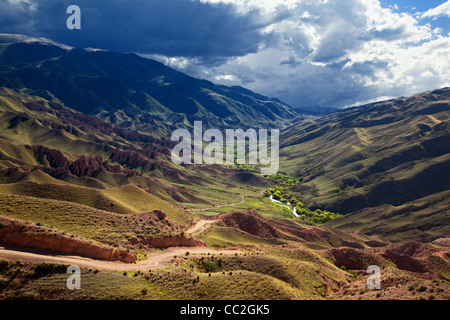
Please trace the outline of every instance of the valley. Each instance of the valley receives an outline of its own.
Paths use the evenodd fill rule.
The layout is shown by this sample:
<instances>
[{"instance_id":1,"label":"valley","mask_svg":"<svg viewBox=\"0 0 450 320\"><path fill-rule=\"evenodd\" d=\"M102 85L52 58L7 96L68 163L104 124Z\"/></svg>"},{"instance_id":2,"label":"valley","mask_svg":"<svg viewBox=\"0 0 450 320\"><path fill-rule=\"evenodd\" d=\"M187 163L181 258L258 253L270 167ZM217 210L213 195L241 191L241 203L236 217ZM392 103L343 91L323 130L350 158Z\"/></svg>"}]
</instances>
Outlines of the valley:
<instances>
[{"instance_id":1,"label":"valley","mask_svg":"<svg viewBox=\"0 0 450 320\"><path fill-rule=\"evenodd\" d=\"M450 299L450 293L450 167L450 88L445 88L406 97L343 110L326 110L308 120L285 103L238 87L226 87L190 77L149 59L113 52L63 48L53 44L0 43L0 299L372 299ZM209 128L280 128L280 173L269 176L261 175L259 166L237 164L221 165L176 164L172 162L170 133L176 128L193 129L195 119L202 119ZM77 264L82 269L82 290L72 291L65 289L67 265ZM369 265L378 265L382 271L382 289L373 291L364 286Z\"/></svg>"}]
</instances>

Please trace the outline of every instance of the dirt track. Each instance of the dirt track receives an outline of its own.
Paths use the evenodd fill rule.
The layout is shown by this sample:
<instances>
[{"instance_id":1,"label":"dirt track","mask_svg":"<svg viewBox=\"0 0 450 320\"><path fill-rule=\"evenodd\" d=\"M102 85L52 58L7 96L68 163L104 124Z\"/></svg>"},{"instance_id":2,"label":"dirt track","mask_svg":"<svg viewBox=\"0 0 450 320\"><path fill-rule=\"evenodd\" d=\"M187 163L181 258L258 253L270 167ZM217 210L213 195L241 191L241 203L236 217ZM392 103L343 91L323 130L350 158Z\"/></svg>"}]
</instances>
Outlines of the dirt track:
<instances>
[{"instance_id":1,"label":"dirt track","mask_svg":"<svg viewBox=\"0 0 450 320\"><path fill-rule=\"evenodd\" d=\"M76 256L61 255L48 253L49 254L14 250L0 247L0 258L5 258L9 260L26 262L31 263L37 263L44 262L75 265L82 267L96 269L120 271L144 271L150 269L155 269L167 267L170 263L174 256L183 256L187 251L191 254L199 254L203 253L218 254L234 254L238 252L237 250L215 250L202 247L188 248L190 247L175 247L159 252L153 253L146 261L139 261L134 264L129 264L118 262L113 262L98 260Z\"/></svg>"},{"instance_id":2,"label":"dirt track","mask_svg":"<svg viewBox=\"0 0 450 320\"><path fill-rule=\"evenodd\" d=\"M216 220L200 220L196 225L186 231L186 233L192 236L199 234L208 228L210 224L217 222L216 221Z\"/></svg>"},{"instance_id":3,"label":"dirt track","mask_svg":"<svg viewBox=\"0 0 450 320\"><path fill-rule=\"evenodd\" d=\"M133 271L163 268L169 266L174 256L179 256L183 255L188 251L192 254L210 253L211 254L234 254L238 252L237 250L215 250L204 247L172 247L159 252L152 253L148 259L144 261L139 261L133 264L129 264L120 262L114 262L99 260L77 256L65 255L54 253L45 253L23 249L12 249L0 247L0 258L5 258L10 260L27 262L32 263L48 262L75 265L81 267L97 269L121 271ZM214 220L200 220L192 227L185 232L190 235L195 235L205 230L211 224L215 222Z\"/></svg>"}]
</instances>

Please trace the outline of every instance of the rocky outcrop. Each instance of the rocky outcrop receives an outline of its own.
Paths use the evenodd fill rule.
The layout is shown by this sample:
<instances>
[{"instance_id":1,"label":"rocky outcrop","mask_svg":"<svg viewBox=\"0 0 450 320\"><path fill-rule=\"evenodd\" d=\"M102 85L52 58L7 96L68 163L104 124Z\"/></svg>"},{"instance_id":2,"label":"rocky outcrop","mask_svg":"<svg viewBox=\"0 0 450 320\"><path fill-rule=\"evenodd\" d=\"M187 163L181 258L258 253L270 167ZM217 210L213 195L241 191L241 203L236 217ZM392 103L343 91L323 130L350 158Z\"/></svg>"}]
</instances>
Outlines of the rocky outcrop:
<instances>
[{"instance_id":1,"label":"rocky outcrop","mask_svg":"<svg viewBox=\"0 0 450 320\"><path fill-rule=\"evenodd\" d=\"M84 156L81 157L70 165L70 172L75 175L79 177L92 177L96 175L102 171L108 171L108 162L104 160L104 158L100 155L96 155L88 157Z\"/></svg>"},{"instance_id":2,"label":"rocky outcrop","mask_svg":"<svg viewBox=\"0 0 450 320\"><path fill-rule=\"evenodd\" d=\"M29 225L6 218L0 216L0 243L8 245L12 245L22 247L66 254L78 255L91 258L109 261L118 261L128 263L132 263L136 262L136 255L130 251L97 245L84 240L70 237L58 232L49 232L44 228L37 226Z\"/></svg>"},{"instance_id":3,"label":"rocky outcrop","mask_svg":"<svg viewBox=\"0 0 450 320\"><path fill-rule=\"evenodd\" d=\"M65 179L71 174L81 177L94 177L104 170L113 173L122 173L131 176L135 175L140 176L141 174L134 170L122 169L120 165L112 165L109 161L104 159L102 155L82 156L78 159L72 162L67 159L61 151L42 146L33 146L33 151L37 160L42 165L37 168L50 175L58 179Z\"/></svg>"}]
</instances>

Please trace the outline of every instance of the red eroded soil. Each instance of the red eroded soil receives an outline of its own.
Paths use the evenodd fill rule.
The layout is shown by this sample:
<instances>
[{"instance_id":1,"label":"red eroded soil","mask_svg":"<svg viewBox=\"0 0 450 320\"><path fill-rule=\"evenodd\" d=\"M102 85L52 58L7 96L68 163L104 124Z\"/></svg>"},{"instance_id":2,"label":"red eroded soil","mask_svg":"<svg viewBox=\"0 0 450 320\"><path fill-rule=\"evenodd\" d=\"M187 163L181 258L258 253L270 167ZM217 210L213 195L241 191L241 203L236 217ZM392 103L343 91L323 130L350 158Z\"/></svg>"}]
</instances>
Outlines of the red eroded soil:
<instances>
[{"instance_id":1,"label":"red eroded soil","mask_svg":"<svg viewBox=\"0 0 450 320\"><path fill-rule=\"evenodd\" d=\"M345 267L352 270L365 270L371 265L380 265L381 259L374 254L370 253L367 253L357 249L345 247L341 248L336 248L330 249L326 251L334 259L336 267Z\"/></svg>"},{"instance_id":2,"label":"red eroded soil","mask_svg":"<svg viewBox=\"0 0 450 320\"><path fill-rule=\"evenodd\" d=\"M0 243L33 249L43 250L67 254L71 254L108 261L118 261L128 263L132 263L136 262L136 256L133 252L99 245L93 244L85 240L70 237L58 232L47 232L44 228L15 221L4 217L0 217L1 226L0 231Z\"/></svg>"},{"instance_id":3,"label":"red eroded soil","mask_svg":"<svg viewBox=\"0 0 450 320\"><path fill-rule=\"evenodd\" d=\"M248 212L234 211L229 213L223 214L218 217L221 222L227 226L230 227L236 228L256 236L264 238L282 238L282 233L260 215L252 210L246 211Z\"/></svg>"},{"instance_id":4,"label":"red eroded soil","mask_svg":"<svg viewBox=\"0 0 450 320\"><path fill-rule=\"evenodd\" d=\"M427 271L425 267L421 262L421 261L410 256L406 255L398 254L390 250L387 250L386 252L381 255L384 257L390 260L395 263L396 267L400 269L414 272L423 273Z\"/></svg>"},{"instance_id":5,"label":"red eroded soil","mask_svg":"<svg viewBox=\"0 0 450 320\"><path fill-rule=\"evenodd\" d=\"M429 271L428 267L434 265L433 259L439 258L442 263L450 267L450 258L448 253L444 251L435 248L430 245L417 242L407 242L385 250L381 255L395 263L398 268L409 271L423 273Z\"/></svg>"}]
</instances>

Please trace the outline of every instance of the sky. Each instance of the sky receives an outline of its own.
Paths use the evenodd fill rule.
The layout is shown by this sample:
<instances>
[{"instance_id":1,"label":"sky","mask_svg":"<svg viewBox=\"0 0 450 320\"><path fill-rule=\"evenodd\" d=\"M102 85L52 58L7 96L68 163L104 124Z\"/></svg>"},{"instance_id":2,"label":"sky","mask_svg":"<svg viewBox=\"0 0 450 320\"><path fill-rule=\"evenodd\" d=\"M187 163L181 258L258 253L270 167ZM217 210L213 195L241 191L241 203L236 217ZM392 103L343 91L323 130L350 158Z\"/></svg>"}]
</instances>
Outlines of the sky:
<instances>
[{"instance_id":1,"label":"sky","mask_svg":"<svg viewBox=\"0 0 450 320\"><path fill-rule=\"evenodd\" d=\"M315 106L346 107L413 94L450 85L450 0L222 0L0 0L0 33L13 33L36 37L45 37L74 47L89 47L136 54L155 59L192 76L231 86L238 85L270 97L275 97L295 107ZM66 10L69 5L78 5L81 9L81 30L68 30L66 26L67 15Z\"/></svg>"}]
</instances>

